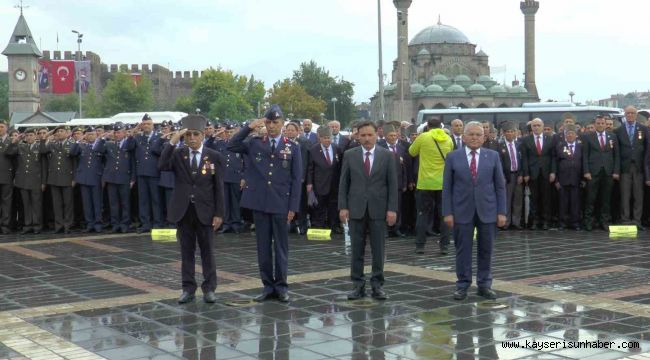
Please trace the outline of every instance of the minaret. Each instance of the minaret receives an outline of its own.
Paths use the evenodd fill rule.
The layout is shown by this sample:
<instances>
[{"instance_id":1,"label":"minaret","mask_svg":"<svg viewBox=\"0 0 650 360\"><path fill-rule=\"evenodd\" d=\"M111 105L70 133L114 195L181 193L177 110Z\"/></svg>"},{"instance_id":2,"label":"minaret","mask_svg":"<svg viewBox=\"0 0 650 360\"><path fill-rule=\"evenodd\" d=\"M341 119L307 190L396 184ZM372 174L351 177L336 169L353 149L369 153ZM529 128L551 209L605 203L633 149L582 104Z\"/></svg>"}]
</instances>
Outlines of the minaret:
<instances>
[{"instance_id":1,"label":"minaret","mask_svg":"<svg viewBox=\"0 0 650 360\"><path fill-rule=\"evenodd\" d=\"M412 3L412 0L392 0L397 10L398 32L398 40L397 77L394 101L393 114L396 118L388 120L410 121L411 115L411 107L410 100L405 100L410 98L410 68L408 56L408 10Z\"/></svg>"},{"instance_id":2,"label":"minaret","mask_svg":"<svg viewBox=\"0 0 650 360\"><path fill-rule=\"evenodd\" d=\"M525 17L525 74L524 85L528 92L538 98L538 94L535 81L535 15L539 8L539 2L534 0L525 0L520 2L520 8Z\"/></svg>"},{"instance_id":3,"label":"minaret","mask_svg":"<svg viewBox=\"0 0 650 360\"><path fill-rule=\"evenodd\" d=\"M21 13L17 23L7 46L2 54L7 56L8 62L9 83L8 100L8 108L10 116L15 112L36 112L40 104L40 97L38 83L38 75L39 65L38 61L42 54L36 45L26 21L23 15L21 5Z\"/></svg>"}]
</instances>

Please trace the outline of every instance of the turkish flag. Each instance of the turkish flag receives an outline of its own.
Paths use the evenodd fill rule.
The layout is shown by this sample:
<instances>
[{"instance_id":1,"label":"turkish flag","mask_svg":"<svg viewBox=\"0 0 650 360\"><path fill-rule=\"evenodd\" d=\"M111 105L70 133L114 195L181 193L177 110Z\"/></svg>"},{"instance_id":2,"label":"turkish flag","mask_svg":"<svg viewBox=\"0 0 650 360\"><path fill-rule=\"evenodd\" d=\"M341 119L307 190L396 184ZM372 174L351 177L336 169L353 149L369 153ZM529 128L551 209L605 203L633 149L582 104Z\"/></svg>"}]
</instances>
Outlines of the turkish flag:
<instances>
[{"instance_id":1,"label":"turkish flag","mask_svg":"<svg viewBox=\"0 0 650 360\"><path fill-rule=\"evenodd\" d=\"M74 61L52 61L52 71L51 75L52 79L52 92L56 94L65 94L70 93L74 91L74 85L75 81L74 72L75 70Z\"/></svg>"}]
</instances>

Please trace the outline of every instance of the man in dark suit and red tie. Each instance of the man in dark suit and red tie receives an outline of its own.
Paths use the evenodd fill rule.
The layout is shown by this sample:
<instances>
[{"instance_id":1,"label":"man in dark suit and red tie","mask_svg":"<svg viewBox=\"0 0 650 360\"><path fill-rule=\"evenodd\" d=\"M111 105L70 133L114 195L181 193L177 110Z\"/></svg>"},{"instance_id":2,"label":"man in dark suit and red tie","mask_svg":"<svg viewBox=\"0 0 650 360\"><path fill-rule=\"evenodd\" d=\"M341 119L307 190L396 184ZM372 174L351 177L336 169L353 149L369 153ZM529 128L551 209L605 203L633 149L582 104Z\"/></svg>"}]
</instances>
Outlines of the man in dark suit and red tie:
<instances>
[{"instance_id":1,"label":"man in dark suit and red tie","mask_svg":"<svg viewBox=\"0 0 650 360\"><path fill-rule=\"evenodd\" d=\"M338 190L341 161L341 153L338 147L332 143L332 133L330 127L322 126L317 129L318 140L318 144L314 145L309 149L310 153L307 164L306 189L308 194L313 192L318 203L313 207L311 214L311 226L314 228L330 228L336 232L341 233L340 229L336 226L338 222Z\"/></svg>"},{"instance_id":2,"label":"man in dark suit and red tie","mask_svg":"<svg viewBox=\"0 0 650 360\"><path fill-rule=\"evenodd\" d=\"M483 128L480 123L472 121L465 126L463 140L466 146L448 154L445 162L442 199L442 215L447 226L453 229L456 252L456 271L457 279L454 300L464 300L467 296L467 291L472 282L472 249L474 229L477 229L477 277L478 295L491 300L496 299L496 293L491 289L492 283L491 265L493 244L496 236L496 228L504 226L506 222L506 193L504 176L498 152L481 147L484 140Z\"/></svg>"},{"instance_id":3,"label":"man in dark suit and red tie","mask_svg":"<svg viewBox=\"0 0 650 360\"><path fill-rule=\"evenodd\" d=\"M563 140L558 141L555 151L555 156L552 166L552 174L556 174L556 181L555 186L558 188L560 196L560 222L559 229L562 230L566 227L573 228L580 231L580 186L583 174L582 169L582 162L583 150L581 141L577 139L577 133L575 125L568 124L564 126Z\"/></svg>"},{"instance_id":4,"label":"man in dark suit and red tie","mask_svg":"<svg viewBox=\"0 0 650 360\"><path fill-rule=\"evenodd\" d=\"M181 246L182 266L182 282L183 292L177 302L181 304L193 301L197 287L195 279L195 252L197 242L200 249L204 281L201 286L206 304L216 302L215 290L217 285L216 267L214 257L214 232L223 223L224 209L224 197L222 163L222 157L218 152L203 146L205 124L207 119L200 115L188 115L181 120L184 129L172 135L169 143L165 144L159 159L159 167L161 171L173 171L175 176L175 187L168 211L168 221L177 224L178 238ZM182 135L186 146L177 147Z\"/></svg>"},{"instance_id":5,"label":"man in dark suit and red tie","mask_svg":"<svg viewBox=\"0 0 650 360\"><path fill-rule=\"evenodd\" d=\"M521 165L521 150L516 138L516 125L510 122L507 122L501 125L504 132L504 141L499 143L499 152L506 182L506 195L507 193L506 208L507 220L503 230L510 228L517 230L521 230L521 219L523 203L523 179Z\"/></svg>"},{"instance_id":6,"label":"man in dark suit and red tie","mask_svg":"<svg viewBox=\"0 0 650 360\"><path fill-rule=\"evenodd\" d=\"M364 256L366 244L366 234L369 233L369 241L372 252L372 274L370 280L372 288L372 297L378 300L385 300L387 296L383 290L384 278L383 270L385 254L384 250L386 225L391 226L395 224L397 217L397 176L395 164L389 151L376 145L377 141L377 126L369 121L359 123L358 132L358 138L361 146L349 150L344 154L339 189L339 214L342 224L349 221L352 251L351 278L355 289L347 295L349 300L356 300L365 296Z\"/></svg>"}]
</instances>

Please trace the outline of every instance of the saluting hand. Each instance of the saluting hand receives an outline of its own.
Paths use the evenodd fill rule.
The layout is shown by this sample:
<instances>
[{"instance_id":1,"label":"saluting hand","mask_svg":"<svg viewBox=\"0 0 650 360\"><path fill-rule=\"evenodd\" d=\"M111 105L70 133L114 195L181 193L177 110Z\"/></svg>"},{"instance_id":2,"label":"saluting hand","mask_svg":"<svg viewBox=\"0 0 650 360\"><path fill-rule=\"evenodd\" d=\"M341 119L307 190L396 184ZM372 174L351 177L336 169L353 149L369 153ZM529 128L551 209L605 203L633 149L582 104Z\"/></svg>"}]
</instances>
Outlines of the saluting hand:
<instances>
[{"instance_id":1,"label":"saluting hand","mask_svg":"<svg viewBox=\"0 0 650 360\"><path fill-rule=\"evenodd\" d=\"M170 140L170 144L175 146L176 145L179 143L180 139L187 131L187 129L182 129L182 130L178 132L174 132Z\"/></svg>"},{"instance_id":2,"label":"saluting hand","mask_svg":"<svg viewBox=\"0 0 650 360\"><path fill-rule=\"evenodd\" d=\"M265 126L266 118L256 119L255 121L248 125L250 129L254 130L261 127Z\"/></svg>"}]
</instances>

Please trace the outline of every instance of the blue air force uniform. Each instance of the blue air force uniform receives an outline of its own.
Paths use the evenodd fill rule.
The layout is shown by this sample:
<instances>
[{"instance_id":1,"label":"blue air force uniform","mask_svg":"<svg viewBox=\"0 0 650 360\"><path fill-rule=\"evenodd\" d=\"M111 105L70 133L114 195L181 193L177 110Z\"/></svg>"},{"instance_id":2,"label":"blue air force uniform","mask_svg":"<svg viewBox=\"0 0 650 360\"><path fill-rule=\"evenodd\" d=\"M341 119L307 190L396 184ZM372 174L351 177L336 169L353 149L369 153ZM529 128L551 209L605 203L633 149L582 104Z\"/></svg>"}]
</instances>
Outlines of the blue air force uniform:
<instances>
[{"instance_id":1,"label":"blue air force uniform","mask_svg":"<svg viewBox=\"0 0 650 360\"><path fill-rule=\"evenodd\" d=\"M101 153L97 152L93 149L94 144L78 142L71 145L70 156L77 156L78 160L74 178L76 183L80 186L84 216L86 224L86 231L91 231L102 232L102 187L101 182L103 169ZM94 129L86 129L85 132L94 131Z\"/></svg>"},{"instance_id":2,"label":"blue air force uniform","mask_svg":"<svg viewBox=\"0 0 650 360\"><path fill-rule=\"evenodd\" d=\"M163 220L169 211L170 202L172 197L174 188L175 180L175 176L173 171L160 170L159 186L161 195L161 203L162 207L161 210L163 214ZM161 153L165 145L169 143L169 139L162 138L158 138L151 149L155 153ZM169 224L173 227L175 225Z\"/></svg>"},{"instance_id":3,"label":"blue air force uniform","mask_svg":"<svg viewBox=\"0 0 650 360\"><path fill-rule=\"evenodd\" d=\"M226 232L230 231L239 233L243 226L240 203L242 194L241 183L244 171L244 162L242 154L227 150L227 141L212 137L206 141L204 145L217 151L223 156L224 164L224 187L225 215L222 227L222 232Z\"/></svg>"},{"instance_id":4,"label":"blue air force uniform","mask_svg":"<svg viewBox=\"0 0 650 360\"><path fill-rule=\"evenodd\" d=\"M241 200L241 207L252 209L255 225L260 276L264 287L262 299L272 294L285 297L288 290L287 278L288 258L288 229L287 216L289 211L297 213L299 209L302 166L299 146L281 135L276 138L262 137L253 137L245 141L251 131L250 126L244 126L229 142L226 148L230 151L243 154L247 158L246 181ZM272 243L275 248L275 264L273 264ZM275 140L275 152L270 150ZM282 116L275 116L274 119Z\"/></svg>"},{"instance_id":5,"label":"blue air force uniform","mask_svg":"<svg viewBox=\"0 0 650 360\"><path fill-rule=\"evenodd\" d=\"M162 224L162 214L159 190L160 172L158 169L159 153L152 150L155 143L159 138L158 134L152 133L150 134L141 134L134 137L136 145L135 148L135 157L137 181L138 192L139 214L141 226L140 231L150 231L152 227L160 227Z\"/></svg>"},{"instance_id":6,"label":"blue air force uniform","mask_svg":"<svg viewBox=\"0 0 650 360\"><path fill-rule=\"evenodd\" d=\"M135 181L135 164L133 160L133 151L135 147L135 140L131 137L126 137L120 141L109 141L105 139L100 139L95 146L95 151L104 155L105 161L102 180L106 185L110 208L110 223L112 228L112 232L116 232L120 231L124 233L128 232L131 223L130 212L130 183ZM124 128L120 126L116 126L113 130L120 130Z\"/></svg>"}]
</instances>

